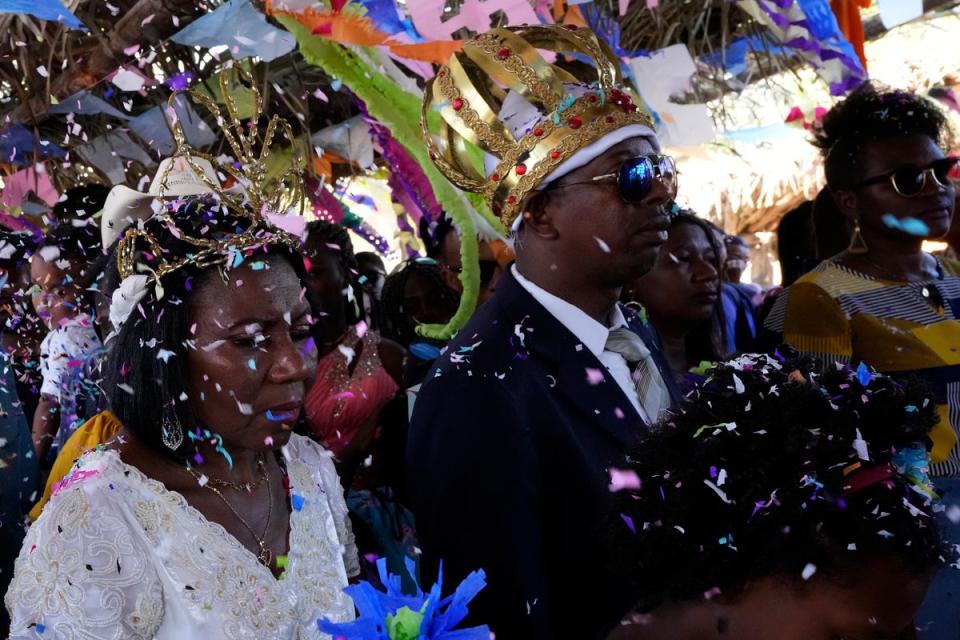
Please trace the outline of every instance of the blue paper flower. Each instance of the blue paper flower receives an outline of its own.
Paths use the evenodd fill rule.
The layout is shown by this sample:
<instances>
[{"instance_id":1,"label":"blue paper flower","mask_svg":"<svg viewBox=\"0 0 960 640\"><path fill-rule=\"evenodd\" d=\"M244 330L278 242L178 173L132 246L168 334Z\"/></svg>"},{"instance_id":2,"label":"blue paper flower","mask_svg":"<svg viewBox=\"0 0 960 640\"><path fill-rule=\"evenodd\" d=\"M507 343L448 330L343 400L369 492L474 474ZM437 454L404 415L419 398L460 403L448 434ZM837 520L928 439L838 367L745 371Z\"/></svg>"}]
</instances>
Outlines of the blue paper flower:
<instances>
[{"instance_id":1,"label":"blue paper flower","mask_svg":"<svg viewBox=\"0 0 960 640\"><path fill-rule=\"evenodd\" d=\"M489 640L491 631L485 626L459 630L453 630L468 614L467 605L485 586L485 573L480 569L467 576L450 596L442 598L442 563L440 568L437 583L425 594L417 584L417 593L412 596L404 595L401 589L401 576L389 575L385 558L377 560L378 573L387 591L380 591L366 581L346 587L343 591L351 597L360 615L354 622L336 624L327 619L317 620L319 631L332 635L337 640L401 640L391 636L388 630L388 620L395 618L401 609L422 613L422 621L415 637L404 633L403 638L414 637L418 640ZM413 561L406 559L408 571L413 571Z\"/></svg>"}]
</instances>

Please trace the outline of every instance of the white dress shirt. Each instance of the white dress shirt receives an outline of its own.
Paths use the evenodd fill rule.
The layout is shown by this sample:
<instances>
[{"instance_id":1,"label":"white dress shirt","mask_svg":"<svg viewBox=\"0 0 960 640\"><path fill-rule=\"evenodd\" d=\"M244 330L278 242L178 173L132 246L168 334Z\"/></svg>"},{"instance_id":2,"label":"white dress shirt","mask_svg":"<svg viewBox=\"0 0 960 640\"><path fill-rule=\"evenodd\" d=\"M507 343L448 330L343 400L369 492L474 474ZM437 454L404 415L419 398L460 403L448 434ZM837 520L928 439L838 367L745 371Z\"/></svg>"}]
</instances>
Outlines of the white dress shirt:
<instances>
[{"instance_id":1,"label":"white dress shirt","mask_svg":"<svg viewBox=\"0 0 960 640\"><path fill-rule=\"evenodd\" d=\"M610 330L629 327L618 305L614 305L608 318L606 326L591 317L580 308L548 292L524 277L514 263L512 273L519 284L538 302L565 327L578 338L589 351L601 362L624 393L635 410L648 425L652 423L640 404L629 366L621 354L605 349Z\"/></svg>"}]
</instances>

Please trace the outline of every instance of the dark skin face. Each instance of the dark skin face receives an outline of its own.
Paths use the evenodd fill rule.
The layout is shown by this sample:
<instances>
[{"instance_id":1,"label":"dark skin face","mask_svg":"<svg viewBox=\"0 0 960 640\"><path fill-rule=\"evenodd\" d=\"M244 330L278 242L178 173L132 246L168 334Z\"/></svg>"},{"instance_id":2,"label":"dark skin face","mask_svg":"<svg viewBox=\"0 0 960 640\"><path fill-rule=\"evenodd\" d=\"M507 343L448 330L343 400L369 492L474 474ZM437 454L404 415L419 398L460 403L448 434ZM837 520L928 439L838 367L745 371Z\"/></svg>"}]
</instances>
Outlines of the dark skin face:
<instances>
[{"instance_id":1,"label":"dark skin face","mask_svg":"<svg viewBox=\"0 0 960 640\"><path fill-rule=\"evenodd\" d=\"M256 460L263 459L269 480L250 493L229 489L220 489L240 516L260 535L266 526L265 543L275 556L288 553L289 507L281 470L273 453L288 442L291 430L316 370L317 351L309 340L310 313L297 275L285 260L273 258L268 261L269 268L257 271L245 264L227 274L226 283L215 273L208 272L196 284L187 304L191 322L197 329L190 335L195 347L186 352L190 405L200 424L221 436L234 464L231 468L224 457L205 441L197 446L204 463L195 466L197 473L240 484L260 479ZM260 553L256 539L216 494L202 485L178 463L142 444L134 434L123 428L109 447L118 450L123 460L182 495L209 520L219 523L254 555Z\"/></svg>"},{"instance_id":2,"label":"dark skin face","mask_svg":"<svg viewBox=\"0 0 960 640\"><path fill-rule=\"evenodd\" d=\"M448 287L457 292L462 292L463 288L459 276L462 269L461 246L460 239L456 232L450 232L444 238L439 261L443 267L442 276ZM478 261L483 262L488 262L496 265L492 278L486 282L482 282L477 297L477 305L483 304L495 292L496 284L502 274L502 269L497 262L493 251L489 243L481 239L478 243Z\"/></svg>"},{"instance_id":3,"label":"dark skin face","mask_svg":"<svg viewBox=\"0 0 960 640\"><path fill-rule=\"evenodd\" d=\"M322 314L323 327L325 342L333 345L343 334L347 328L346 308L349 279L341 265L334 249L315 243L308 247L308 270L307 285L314 301Z\"/></svg>"},{"instance_id":4,"label":"dark skin face","mask_svg":"<svg viewBox=\"0 0 960 640\"><path fill-rule=\"evenodd\" d=\"M82 274L82 269L68 261L59 259L46 261L38 254L31 259L30 267L31 278L36 288L33 293L33 304L37 314L50 329L58 327L64 319L77 316L83 310L83 288L77 284L77 280Z\"/></svg>"},{"instance_id":5,"label":"dark skin face","mask_svg":"<svg viewBox=\"0 0 960 640\"><path fill-rule=\"evenodd\" d=\"M917 197L909 198L898 195L889 181L858 187L833 190L836 203L844 215L852 221L859 221L864 239L870 251L866 256L847 253L841 254L840 262L879 278L911 280L928 278L936 274L934 260L921 252L922 240L943 237L950 229L956 191L952 183L943 188L928 178L924 190ZM859 156L859 180L885 175L899 168L910 166L924 168L945 155L932 139L924 135L911 135L867 143L861 150ZM883 222L884 215L888 213L899 219L915 218L923 222L930 231L922 235L912 235L898 229L893 229Z\"/></svg>"},{"instance_id":6,"label":"dark skin face","mask_svg":"<svg viewBox=\"0 0 960 640\"><path fill-rule=\"evenodd\" d=\"M316 364L316 351L310 340L311 312L295 273L286 261L274 259L268 262L270 268L258 271L242 268L232 271L226 284L216 276L204 278L191 300L189 311L196 328L193 338L197 347L187 352L188 392L199 423L220 434L227 449L261 451L281 447L289 438L289 428L295 420ZM271 419L268 410L274 418L287 416L288 420Z\"/></svg>"},{"instance_id":7,"label":"dark skin face","mask_svg":"<svg viewBox=\"0 0 960 640\"><path fill-rule=\"evenodd\" d=\"M665 638L680 640L766 640L770 638L781 640L893 640L910 627L913 617L925 598L933 575L912 571L893 557L867 558L856 576L813 577L808 584L793 578L773 577L760 579L750 584L742 594L728 601L721 599L693 603L666 605L645 616L633 614L632 624L620 626L608 636L608 640L643 640Z\"/></svg>"},{"instance_id":8,"label":"dark skin face","mask_svg":"<svg viewBox=\"0 0 960 640\"><path fill-rule=\"evenodd\" d=\"M527 202L517 248L517 267L523 275L546 290L572 303L602 322L618 299L621 289L649 271L656 260L659 247L665 242L669 221L664 208L673 195L657 180L648 198L639 203L624 202L614 181L590 182L593 177L616 171L625 159L653 153L653 147L644 138L631 138L616 145L590 163L563 177L551 189L531 195ZM562 188L559 184L590 183Z\"/></svg>"},{"instance_id":9,"label":"dark skin face","mask_svg":"<svg viewBox=\"0 0 960 640\"><path fill-rule=\"evenodd\" d=\"M727 258L724 264L724 277L726 281L734 283L739 283L746 265L750 259L750 253L748 248L734 242L728 242L726 245Z\"/></svg>"},{"instance_id":10,"label":"dark skin face","mask_svg":"<svg viewBox=\"0 0 960 640\"><path fill-rule=\"evenodd\" d=\"M633 299L642 304L661 337L672 367L678 373L688 369L684 341L688 333L712 316L719 299L720 279L716 266L719 258L704 230L693 224L678 224L671 229L666 244L661 248L653 269L633 284Z\"/></svg>"},{"instance_id":11,"label":"dark skin face","mask_svg":"<svg viewBox=\"0 0 960 640\"><path fill-rule=\"evenodd\" d=\"M437 286L442 286L428 278L414 272L405 282L403 307L405 312L419 324L444 324L449 321L455 310L445 309L439 298Z\"/></svg>"},{"instance_id":12,"label":"dark skin face","mask_svg":"<svg viewBox=\"0 0 960 640\"><path fill-rule=\"evenodd\" d=\"M720 281L716 266L718 259L716 252L703 230L695 225L680 224L670 230L667 242L663 245L652 270L636 281L633 287L637 301L642 303L652 318L682 329L692 328L709 318L715 308L718 299Z\"/></svg>"}]
</instances>

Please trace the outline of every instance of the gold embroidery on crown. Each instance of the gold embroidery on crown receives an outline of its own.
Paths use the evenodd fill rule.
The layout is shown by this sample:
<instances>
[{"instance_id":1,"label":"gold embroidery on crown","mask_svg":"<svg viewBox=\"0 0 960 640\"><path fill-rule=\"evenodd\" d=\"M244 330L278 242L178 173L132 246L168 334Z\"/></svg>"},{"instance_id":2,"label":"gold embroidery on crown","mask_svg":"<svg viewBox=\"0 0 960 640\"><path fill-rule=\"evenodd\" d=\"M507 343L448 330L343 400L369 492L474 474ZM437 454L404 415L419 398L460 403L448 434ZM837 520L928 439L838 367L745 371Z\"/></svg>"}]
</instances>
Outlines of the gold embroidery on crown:
<instances>
[{"instance_id":1,"label":"gold embroidery on crown","mask_svg":"<svg viewBox=\"0 0 960 640\"><path fill-rule=\"evenodd\" d=\"M264 211L280 212L285 201L300 202L303 198L303 187L299 169L294 162L275 179L267 179L267 161L278 126L292 143L296 139L288 122L275 115L269 121L258 152L254 151L260 134L255 124L248 133L228 87L227 73L220 74L220 86L227 112L225 117L217 103L208 95L192 90L188 94L206 107L215 118L239 165L239 169L218 162L215 158L190 148L178 119L171 126L177 149L172 157L182 157L194 172L215 195L222 205L252 224L243 232L216 239L193 237L178 228L173 218L165 208L161 209L160 219L175 232L182 241L197 247L197 251L186 256L171 258L162 251L155 237L145 229L133 227L126 232L117 247L117 261L120 274L123 278L137 273L138 242L143 242L158 261L149 268L149 281L154 281L187 265L203 268L223 263L235 254L266 245L283 245L294 249L300 245L298 239L268 224L263 216ZM231 193L209 179L194 158L204 158L243 187L242 194ZM262 96L249 73L240 67L234 68L248 84L254 98L254 113L250 122L257 123L263 112ZM167 188L167 180L174 163L169 163L160 179L159 197L163 198ZM173 93L168 100L168 110L172 110L178 93Z\"/></svg>"},{"instance_id":2,"label":"gold embroidery on crown","mask_svg":"<svg viewBox=\"0 0 960 640\"><path fill-rule=\"evenodd\" d=\"M629 90L620 86L620 63L615 54L588 29L572 30L554 24L494 29L467 42L427 85L421 111L421 129L432 161L448 179L463 190L479 193L507 228L520 213L525 199L553 171L576 152L614 130L633 123L653 128L652 118L633 103ZM540 113L540 121L522 135L514 136L498 115L511 90L530 102ZM538 50L586 55L597 67L589 78L576 78L571 72L545 61ZM471 145L497 157L495 170L489 176L475 166L476 156ZM435 139L428 124L431 111L440 111L440 135ZM567 91L571 84L579 84L586 93L576 98Z\"/></svg>"}]
</instances>

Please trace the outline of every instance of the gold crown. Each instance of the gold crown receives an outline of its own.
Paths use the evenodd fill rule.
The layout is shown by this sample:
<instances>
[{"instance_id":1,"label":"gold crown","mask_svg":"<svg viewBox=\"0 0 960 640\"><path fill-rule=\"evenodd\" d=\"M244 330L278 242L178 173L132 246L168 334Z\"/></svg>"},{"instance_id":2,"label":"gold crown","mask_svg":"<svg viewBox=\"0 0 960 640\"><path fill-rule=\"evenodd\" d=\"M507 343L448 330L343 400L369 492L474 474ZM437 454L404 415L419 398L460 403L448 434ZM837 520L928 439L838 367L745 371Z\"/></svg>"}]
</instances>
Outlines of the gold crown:
<instances>
[{"instance_id":1,"label":"gold crown","mask_svg":"<svg viewBox=\"0 0 960 640\"><path fill-rule=\"evenodd\" d=\"M468 41L427 85L421 115L421 127L434 164L455 184L466 191L479 193L508 229L520 212L527 194L538 187L551 172L579 150L614 130L633 123L653 127L652 118L635 104L629 90L621 85L620 63L613 51L590 30L552 25L497 28ZM540 120L516 138L499 116L510 91L520 95L539 111ZM538 50L585 55L595 66L595 76L578 78L570 72L544 60ZM489 176L475 166L476 153L471 153L471 144L496 157L498 164ZM430 133L427 116L436 109L441 117L438 143ZM579 85L578 96L568 91L571 84Z\"/></svg>"},{"instance_id":2,"label":"gold crown","mask_svg":"<svg viewBox=\"0 0 960 640\"><path fill-rule=\"evenodd\" d=\"M254 113L248 128L241 119L238 108L228 90L227 73L220 74L220 86L227 113L225 117L217 103L208 95L191 89L189 95L205 106L215 118L236 159L235 165L222 164L215 158L192 149L177 118L173 117L172 130L177 149L172 157L181 157L210 190L222 206L250 223L242 232L210 238L192 236L178 227L165 203L155 217L182 241L196 247L196 251L183 256L170 257L146 226L133 226L126 231L117 248L117 262L120 275L125 278L138 272L137 252L142 243L155 259L145 270L150 272L149 281L154 281L189 264L201 268L223 263L238 264L237 256L248 250L269 244L281 244L296 250L301 244L297 238L274 227L265 220L264 213L283 211L283 202L301 202L303 197L302 178L295 162L275 179L267 178L267 161L278 126L292 144L295 140L289 123L275 115L270 119L258 151L258 123L263 110L262 97L249 73L239 67L235 67L241 78L247 82L254 98ZM211 180L195 158L203 158L211 162L217 172L230 177L241 189L224 189L218 181ZM162 200L167 188L167 180L174 163L168 163L161 177L158 197ZM173 104L179 93L173 93L168 100L167 112L175 114Z\"/></svg>"}]
</instances>

